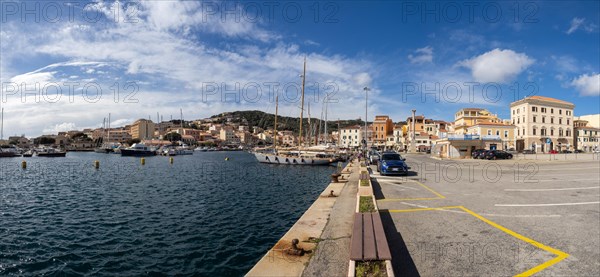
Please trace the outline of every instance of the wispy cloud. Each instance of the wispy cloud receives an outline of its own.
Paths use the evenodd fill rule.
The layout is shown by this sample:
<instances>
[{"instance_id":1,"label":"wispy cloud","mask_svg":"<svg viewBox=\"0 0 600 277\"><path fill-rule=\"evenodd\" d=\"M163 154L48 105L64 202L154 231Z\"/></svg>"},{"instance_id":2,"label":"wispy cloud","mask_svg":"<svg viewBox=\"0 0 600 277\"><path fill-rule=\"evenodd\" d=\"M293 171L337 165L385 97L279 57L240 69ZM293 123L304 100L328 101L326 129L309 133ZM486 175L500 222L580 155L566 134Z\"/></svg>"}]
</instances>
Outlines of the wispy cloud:
<instances>
[{"instance_id":1,"label":"wispy cloud","mask_svg":"<svg viewBox=\"0 0 600 277\"><path fill-rule=\"evenodd\" d=\"M433 48L430 46L425 46L427 47L420 48L416 50L415 50L413 54L409 54L408 57L409 61L414 64L431 63L433 60Z\"/></svg>"},{"instance_id":2,"label":"wispy cloud","mask_svg":"<svg viewBox=\"0 0 600 277\"><path fill-rule=\"evenodd\" d=\"M571 34L576 31L580 29L582 29L587 32L590 33L596 31L598 27L597 25L592 23L586 24L585 20L587 19L583 18L576 17L571 20L569 29L565 32L568 34Z\"/></svg>"}]
</instances>

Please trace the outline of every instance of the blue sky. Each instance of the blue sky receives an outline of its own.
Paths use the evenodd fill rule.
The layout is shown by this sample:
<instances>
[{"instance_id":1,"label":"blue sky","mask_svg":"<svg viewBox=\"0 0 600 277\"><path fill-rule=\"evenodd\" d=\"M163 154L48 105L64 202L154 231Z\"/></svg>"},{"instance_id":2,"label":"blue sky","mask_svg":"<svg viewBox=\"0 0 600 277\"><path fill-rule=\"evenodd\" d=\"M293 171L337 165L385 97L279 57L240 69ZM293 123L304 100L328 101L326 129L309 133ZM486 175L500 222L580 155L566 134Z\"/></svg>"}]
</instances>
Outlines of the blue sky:
<instances>
[{"instance_id":1,"label":"blue sky","mask_svg":"<svg viewBox=\"0 0 600 277\"><path fill-rule=\"evenodd\" d=\"M465 107L483 107L508 119L509 103L532 93L574 102L576 115L600 113L600 5L597 1L473 2L365 1L328 2L292 1L275 3L254 1L238 2L163 1L117 2L112 1L82 2L72 5L61 2L3 2L1 6L0 51L0 79L2 83L2 105L5 109L5 136L24 133L29 136L77 128L98 127L110 112L113 126L129 123L138 118L178 117L181 108L186 119L202 118L224 111L256 109L274 113L274 91L280 93L280 110L283 115L298 116L298 90L303 58L307 59L307 97L313 118L321 115L324 97L330 92L329 119L364 117L364 86L369 87L369 116L388 113L394 121L405 120L413 108L420 114L436 119L451 120L458 109ZM34 14L27 14L24 10L34 10Z\"/></svg>"}]
</instances>

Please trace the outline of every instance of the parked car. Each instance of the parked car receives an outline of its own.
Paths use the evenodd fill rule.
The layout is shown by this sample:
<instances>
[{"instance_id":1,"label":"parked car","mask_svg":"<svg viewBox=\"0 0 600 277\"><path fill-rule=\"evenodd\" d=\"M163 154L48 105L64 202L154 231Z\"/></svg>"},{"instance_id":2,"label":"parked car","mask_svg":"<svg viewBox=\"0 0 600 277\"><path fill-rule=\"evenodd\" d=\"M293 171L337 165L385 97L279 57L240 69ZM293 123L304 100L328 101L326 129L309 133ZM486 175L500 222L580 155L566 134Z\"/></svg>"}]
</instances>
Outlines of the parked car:
<instances>
[{"instance_id":1,"label":"parked car","mask_svg":"<svg viewBox=\"0 0 600 277\"><path fill-rule=\"evenodd\" d=\"M567 153L574 153L570 150L564 150L559 153L569 154Z\"/></svg>"},{"instance_id":2,"label":"parked car","mask_svg":"<svg viewBox=\"0 0 600 277\"><path fill-rule=\"evenodd\" d=\"M377 169L382 176L389 175L407 175L409 167L405 164L405 159L401 157L401 155L397 153L392 153L386 152L381 155Z\"/></svg>"},{"instance_id":3,"label":"parked car","mask_svg":"<svg viewBox=\"0 0 600 277\"><path fill-rule=\"evenodd\" d=\"M534 150L530 149L526 149L521 152L524 154L535 154L536 152Z\"/></svg>"},{"instance_id":4,"label":"parked car","mask_svg":"<svg viewBox=\"0 0 600 277\"><path fill-rule=\"evenodd\" d=\"M594 148L593 153L600 153L600 149L595 149Z\"/></svg>"},{"instance_id":5,"label":"parked car","mask_svg":"<svg viewBox=\"0 0 600 277\"><path fill-rule=\"evenodd\" d=\"M471 154L471 156L473 159L477 159L481 153L482 152L487 150L485 149L478 149L474 150Z\"/></svg>"},{"instance_id":6,"label":"parked car","mask_svg":"<svg viewBox=\"0 0 600 277\"><path fill-rule=\"evenodd\" d=\"M504 159L512 159L513 157L513 155L512 154L505 151L499 150L490 150L492 151L488 151L485 155L485 158L489 160Z\"/></svg>"},{"instance_id":7,"label":"parked car","mask_svg":"<svg viewBox=\"0 0 600 277\"><path fill-rule=\"evenodd\" d=\"M584 151L579 149L578 149L573 152L575 153L584 153Z\"/></svg>"},{"instance_id":8,"label":"parked car","mask_svg":"<svg viewBox=\"0 0 600 277\"><path fill-rule=\"evenodd\" d=\"M551 150L547 153L552 154L558 154L558 151L554 150Z\"/></svg>"},{"instance_id":9,"label":"parked car","mask_svg":"<svg viewBox=\"0 0 600 277\"><path fill-rule=\"evenodd\" d=\"M483 152L482 150L476 158L479 159L485 159L487 154L490 150L483 150Z\"/></svg>"},{"instance_id":10,"label":"parked car","mask_svg":"<svg viewBox=\"0 0 600 277\"><path fill-rule=\"evenodd\" d=\"M371 151L369 154L369 163L372 164L377 165L378 161L380 157L380 156L379 152L375 151Z\"/></svg>"}]
</instances>

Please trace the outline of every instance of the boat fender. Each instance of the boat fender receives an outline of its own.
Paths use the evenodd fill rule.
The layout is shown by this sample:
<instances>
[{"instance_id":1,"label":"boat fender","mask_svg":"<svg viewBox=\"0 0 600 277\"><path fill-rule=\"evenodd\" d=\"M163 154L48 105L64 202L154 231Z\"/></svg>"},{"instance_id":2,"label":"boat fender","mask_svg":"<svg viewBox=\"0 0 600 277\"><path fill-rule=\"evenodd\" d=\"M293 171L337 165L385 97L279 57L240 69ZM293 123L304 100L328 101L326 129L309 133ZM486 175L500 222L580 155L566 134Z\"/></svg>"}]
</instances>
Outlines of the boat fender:
<instances>
[{"instance_id":1,"label":"boat fender","mask_svg":"<svg viewBox=\"0 0 600 277\"><path fill-rule=\"evenodd\" d=\"M305 163L305 161L302 157L301 162L304 163Z\"/></svg>"},{"instance_id":2,"label":"boat fender","mask_svg":"<svg viewBox=\"0 0 600 277\"><path fill-rule=\"evenodd\" d=\"M269 160L269 157L267 156L264 158L267 160Z\"/></svg>"},{"instance_id":3,"label":"boat fender","mask_svg":"<svg viewBox=\"0 0 600 277\"><path fill-rule=\"evenodd\" d=\"M278 157L275 157L275 161L279 161Z\"/></svg>"},{"instance_id":4,"label":"boat fender","mask_svg":"<svg viewBox=\"0 0 600 277\"><path fill-rule=\"evenodd\" d=\"M290 163L289 162L289 159L287 157L285 161L286 162Z\"/></svg>"},{"instance_id":5,"label":"boat fender","mask_svg":"<svg viewBox=\"0 0 600 277\"><path fill-rule=\"evenodd\" d=\"M293 163L297 163L298 162L294 159L293 158Z\"/></svg>"}]
</instances>

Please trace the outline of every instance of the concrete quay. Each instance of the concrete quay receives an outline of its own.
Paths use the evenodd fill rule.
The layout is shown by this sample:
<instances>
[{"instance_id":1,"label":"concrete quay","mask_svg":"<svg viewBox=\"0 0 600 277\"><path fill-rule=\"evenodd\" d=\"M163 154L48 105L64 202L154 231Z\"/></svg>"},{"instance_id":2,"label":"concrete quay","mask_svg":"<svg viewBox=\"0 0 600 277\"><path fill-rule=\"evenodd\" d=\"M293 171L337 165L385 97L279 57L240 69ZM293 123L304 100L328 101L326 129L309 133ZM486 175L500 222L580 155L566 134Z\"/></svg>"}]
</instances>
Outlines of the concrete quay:
<instances>
[{"instance_id":1,"label":"concrete quay","mask_svg":"<svg viewBox=\"0 0 600 277\"><path fill-rule=\"evenodd\" d=\"M281 239L271 248L245 276L343 276L347 274L349 261L349 250L353 219L356 203L357 184L359 176L359 164L356 160L348 164L342 172L342 176L337 183L332 182L327 187L309 208ZM299 239L298 247L312 251L302 256L287 255L285 251L290 248L292 239ZM336 197L329 197L332 190Z\"/></svg>"}]
</instances>

